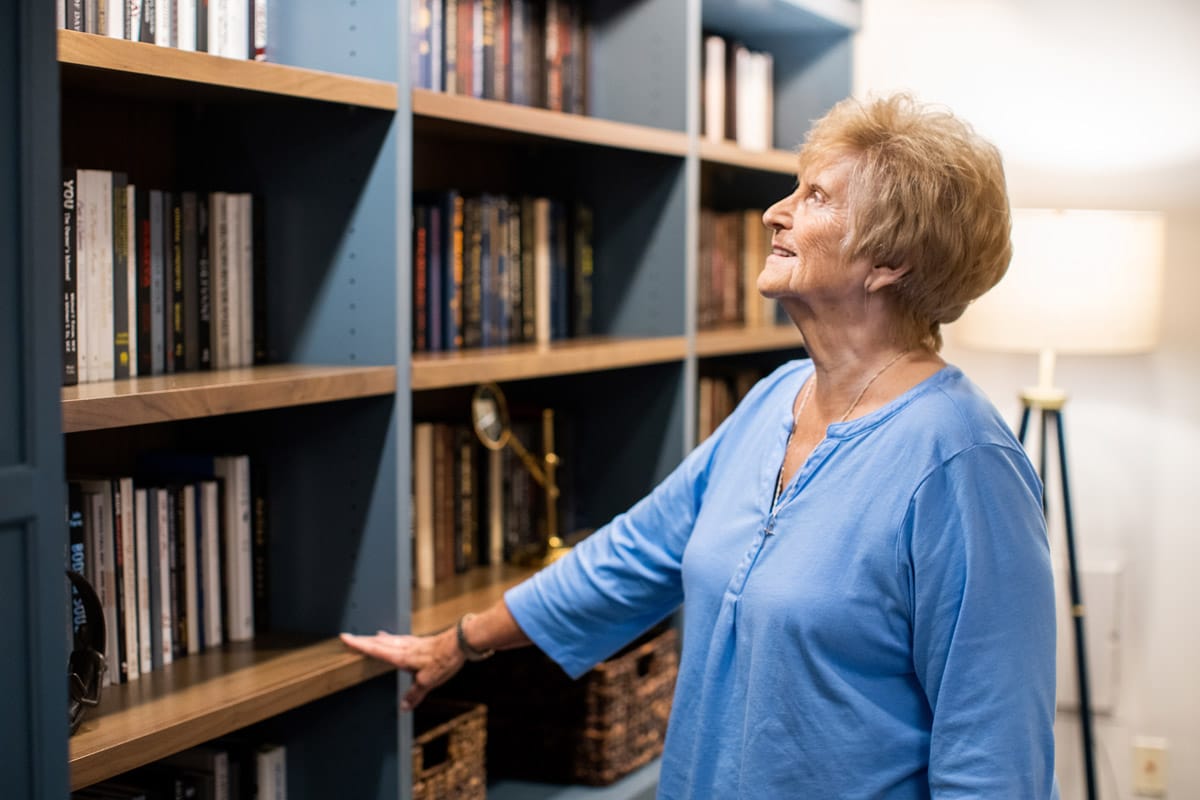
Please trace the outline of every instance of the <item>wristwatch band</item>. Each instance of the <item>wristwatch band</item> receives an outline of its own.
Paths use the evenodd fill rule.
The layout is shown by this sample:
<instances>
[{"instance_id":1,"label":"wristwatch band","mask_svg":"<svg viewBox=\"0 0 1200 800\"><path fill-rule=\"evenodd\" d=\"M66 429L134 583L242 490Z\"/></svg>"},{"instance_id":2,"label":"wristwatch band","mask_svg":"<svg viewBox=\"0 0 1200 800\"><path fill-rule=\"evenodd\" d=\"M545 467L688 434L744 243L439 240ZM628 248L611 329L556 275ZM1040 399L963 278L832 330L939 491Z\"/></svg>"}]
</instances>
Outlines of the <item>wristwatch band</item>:
<instances>
[{"instance_id":1,"label":"wristwatch band","mask_svg":"<svg viewBox=\"0 0 1200 800\"><path fill-rule=\"evenodd\" d=\"M496 652L492 649L486 650L479 650L470 645L465 636L464 629L464 624L476 615L468 613L462 616L458 621L456 625L456 636L458 647L468 661L472 662L481 661L492 656Z\"/></svg>"}]
</instances>

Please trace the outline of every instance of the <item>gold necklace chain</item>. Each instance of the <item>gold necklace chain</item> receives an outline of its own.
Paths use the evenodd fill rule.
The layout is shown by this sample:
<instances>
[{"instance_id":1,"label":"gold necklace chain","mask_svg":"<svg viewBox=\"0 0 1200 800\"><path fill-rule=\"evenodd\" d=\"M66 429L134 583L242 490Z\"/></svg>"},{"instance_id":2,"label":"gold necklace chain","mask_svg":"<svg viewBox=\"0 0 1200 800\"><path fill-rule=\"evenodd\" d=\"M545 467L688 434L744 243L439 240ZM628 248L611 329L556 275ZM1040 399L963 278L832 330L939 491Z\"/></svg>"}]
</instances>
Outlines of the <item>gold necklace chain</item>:
<instances>
[{"instance_id":1,"label":"gold necklace chain","mask_svg":"<svg viewBox=\"0 0 1200 800\"><path fill-rule=\"evenodd\" d=\"M798 407L794 415L792 428L785 443L784 463L779 468L772 507L777 503L783 487L784 464L786 464L787 454L795 430L813 392L816 384L816 375L814 371L812 379L808 381ZM851 404L840 418L839 423L845 422L861 401L868 390L879 377L910 351L905 350L898 353L871 376L859 392Z\"/></svg>"},{"instance_id":2,"label":"gold necklace chain","mask_svg":"<svg viewBox=\"0 0 1200 800\"><path fill-rule=\"evenodd\" d=\"M840 417L839 422L845 422L865 395L867 391L882 374L909 352L909 350L905 350L898 353L882 367L867 381L844 414Z\"/></svg>"}]
</instances>

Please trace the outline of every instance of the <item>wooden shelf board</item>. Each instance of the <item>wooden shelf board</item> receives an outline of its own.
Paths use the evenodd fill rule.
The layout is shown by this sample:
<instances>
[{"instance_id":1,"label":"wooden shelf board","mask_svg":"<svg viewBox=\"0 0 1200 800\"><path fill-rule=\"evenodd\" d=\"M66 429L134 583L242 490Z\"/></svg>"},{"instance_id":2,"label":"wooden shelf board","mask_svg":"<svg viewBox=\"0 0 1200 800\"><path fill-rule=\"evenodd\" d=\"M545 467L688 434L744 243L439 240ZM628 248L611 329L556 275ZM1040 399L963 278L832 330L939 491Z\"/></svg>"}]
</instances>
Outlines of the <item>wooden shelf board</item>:
<instances>
[{"instance_id":1,"label":"wooden shelf board","mask_svg":"<svg viewBox=\"0 0 1200 800\"><path fill-rule=\"evenodd\" d=\"M703 162L726 165L792 176L796 174L798 166L797 154L790 151L775 149L763 151L747 150L730 141L717 142L702 140L699 147L700 158Z\"/></svg>"},{"instance_id":2,"label":"wooden shelf board","mask_svg":"<svg viewBox=\"0 0 1200 800\"><path fill-rule=\"evenodd\" d=\"M62 388L63 429L66 433L162 422L389 394L395 392L396 368L389 366L359 367L313 366L284 364L216 371L204 371L81 384Z\"/></svg>"},{"instance_id":3,"label":"wooden shelf board","mask_svg":"<svg viewBox=\"0 0 1200 800\"><path fill-rule=\"evenodd\" d=\"M454 624L464 613L481 611L503 596L507 589L519 583L535 573L537 569L533 567L519 567L505 564L488 567L480 567L446 581L432 589L414 590L412 604L412 632L417 635L425 635L445 629Z\"/></svg>"},{"instance_id":4,"label":"wooden shelf board","mask_svg":"<svg viewBox=\"0 0 1200 800\"><path fill-rule=\"evenodd\" d=\"M688 153L688 138L685 133L501 102L419 89L414 89L412 96L414 128L429 121L438 121L537 138L564 140L574 143L602 146L683 157Z\"/></svg>"},{"instance_id":5,"label":"wooden shelf board","mask_svg":"<svg viewBox=\"0 0 1200 800\"><path fill-rule=\"evenodd\" d=\"M131 683L105 688L98 715L86 718L78 733L69 740L71 790L82 788L387 673L391 667L348 650L338 639L330 639L301 646L265 642L234 644L186 658Z\"/></svg>"},{"instance_id":6,"label":"wooden shelf board","mask_svg":"<svg viewBox=\"0 0 1200 800\"><path fill-rule=\"evenodd\" d=\"M803 346L803 341L797 329L790 324L772 326L724 328L697 332L696 347L698 358L769 351L784 349L799 348Z\"/></svg>"},{"instance_id":7,"label":"wooden shelf board","mask_svg":"<svg viewBox=\"0 0 1200 800\"><path fill-rule=\"evenodd\" d=\"M153 80L173 80L228 89L395 111L398 106L398 89L396 83L258 61L234 59L73 31L58 30L58 59L60 64L71 69L81 67L131 75Z\"/></svg>"},{"instance_id":8,"label":"wooden shelf board","mask_svg":"<svg viewBox=\"0 0 1200 800\"><path fill-rule=\"evenodd\" d=\"M440 353L422 353L413 355L412 372L412 389L416 391L474 384L485 381L508 381L630 367L681 360L686 356L686 343L684 337L661 337L641 339L615 339L595 337L555 342L548 345L521 345Z\"/></svg>"}]
</instances>

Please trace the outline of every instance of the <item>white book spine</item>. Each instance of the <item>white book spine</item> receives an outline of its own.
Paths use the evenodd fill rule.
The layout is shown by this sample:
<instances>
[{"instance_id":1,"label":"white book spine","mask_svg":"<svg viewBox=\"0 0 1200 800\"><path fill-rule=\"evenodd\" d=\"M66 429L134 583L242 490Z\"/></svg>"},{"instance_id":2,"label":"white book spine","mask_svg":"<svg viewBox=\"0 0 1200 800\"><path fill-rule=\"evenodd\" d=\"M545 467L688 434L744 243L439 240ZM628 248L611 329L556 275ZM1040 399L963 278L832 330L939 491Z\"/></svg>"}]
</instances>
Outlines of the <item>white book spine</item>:
<instances>
[{"instance_id":1,"label":"white book spine","mask_svg":"<svg viewBox=\"0 0 1200 800\"><path fill-rule=\"evenodd\" d=\"M220 34L223 17L221 10L221 0L209 0L207 16L208 20L207 37L208 53L215 55L226 55L222 51L222 38Z\"/></svg>"},{"instance_id":2,"label":"white book spine","mask_svg":"<svg viewBox=\"0 0 1200 800\"><path fill-rule=\"evenodd\" d=\"M254 26L254 59L259 60L268 60L267 50L268 46L268 15L267 0L253 0Z\"/></svg>"},{"instance_id":3,"label":"white book spine","mask_svg":"<svg viewBox=\"0 0 1200 800\"><path fill-rule=\"evenodd\" d=\"M140 672L147 673L153 670L152 653L150 579L149 504L147 489L138 488L134 490L135 506L135 518L134 522L136 558L138 634Z\"/></svg>"},{"instance_id":4,"label":"white book spine","mask_svg":"<svg viewBox=\"0 0 1200 800\"><path fill-rule=\"evenodd\" d=\"M225 37L222 55L232 58L245 60L250 58L249 48L250 34L249 4L248 0L223 0L222 4L224 15L226 19L223 29Z\"/></svg>"},{"instance_id":5,"label":"white book spine","mask_svg":"<svg viewBox=\"0 0 1200 800\"><path fill-rule=\"evenodd\" d=\"M229 251L228 222L226 214L226 193L213 191L210 195L210 265L211 297L211 328L213 368L225 369L230 367L229 296Z\"/></svg>"},{"instance_id":6,"label":"white book spine","mask_svg":"<svg viewBox=\"0 0 1200 800\"><path fill-rule=\"evenodd\" d=\"M160 617L156 622L161 628L161 658L164 666L173 663L173 655L175 622L172 612L172 597L170 576L171 564L171 543L169 529L172 510L170 506L170 493L165 489L159 489L156 502L158 548L157 553L160 577L159 588Z\"/></svg>"},{"instance_id":7,"label":"white book spine","mask_svg":"<svg viewBox=\"0 0 1200 800\"><path fill-rule=\"evenodd\" d=\"M110 37L120 39L125 38L126 16L126 5L125 0L109 0L107 5L106 24L106 35Z\"/></svg>"},{"instance_id":8,"label":"white book spine","mask_svg":"<svg viewBox=\"0 0 1200 800\"><path fill-rule=\"evenodd\" d=\"M254 361L253 292L253 196L247 193L238 195L238 229L240 242L238 266L239 294L240 366L252 366Z\"/></svg>"},{"instance_id":9,"label":"white book spine","mask_svg":"<svg viewBox=\"0 0 1200 800\"><path fill-rule=\"evenodd\" d=\"M241 241L240 216L239 212L240 204L239 195L231 193L226 195L223 213L226 236L225 248L222 257L222 267L227 299L227 308L225 314L227 321L227 350L226 363L228 367L242 366L241 353L241 284L240 277Z\"/></svg>"},{"instance_id":10,"label":"white book spine","mask_svg":"<svg viewBox=\"0 0 1200 800\"><path fill-rule=\"evenodd\" d=\"M99 355L98 360L99 380L113 380L115 373L114 344L115 332L114 305L113 206L112 173L105 171L95 171L98 196L98 215L95 233L97 267L101 289L98 301L100 309L98 335Z\"/></svg>"},{"instance_id":11,"label":"white book spine","mask_svg":"<svg viewBox=\"0 0 1200 800\"><path fill-rule=\"evenodd\" d=\"M287 800L286 767L286 751L283 745L271 745L262 747L256 754L256 773L258 790L257 797L261 800Z\"/></svg>"},{"instance_id":12,"label":"white book spine","mask_svg":"<svg viewBox=\"0 0 1200 800\"><path fill-rule=\"evenodd\" d=\"M155 44L161 46L171 46L171 21L172 0L158 0L155 4Z\"/></svg>"},{"instance_id":13,"label":"white book spine","mask_svg":"<svg viewBox=\"0 0 1200 800\"><path fill-rule=\"evenodd\" d=\"M203 582L204 604L205 644L206 648L220 646L223 641L221 586L220 541L220 520L221 508L218 482L207 479L199 484L201 496L201 518L200 544L203 561L201 569Z\"/></svg>"},{"instance_id":14,"label":"white book spine","mask_svg":"<svg viewBox=\"0 0 1200 800\"><path fill-rule=\"evenodd\" d=\"M133 41L138 41L140 36L142 17L142 4L141 0L127 0L126 9L126 21L124 33L124 38Z\"/></svg>"},{"instance_id":15,"label":"white book spine","mask_svg":"<svg viewBox=\"0 0 1200 800\"><path fill-rule=\"evenodd\" d=\"M89 205L90 181L85 171L80 170L76 172L75 187L75 224L72 246L76 261L76 350L78 383L86 383L91 381L90 349L92 340L90 314L91 310L88 296L91 281L90 268L91 249L87 246L91 214Z\"/></svg>"},{"instance_id":16,"label":"white book spine","mask_svg":"<svg viewBox=\"0 0 1200 800\"><path fill-rule=\"evenodd\" d=\"M224 512L227 633L229 641L248 641L254 638L252 536L250 469L249 457L244 455L219 457L215 459L215 472L225 485Z\"/></svg>"},{"instance_id":17,"label":"white book spine","mask_svg":"<svg viewBox=\"0 0 1200 800\"><path fill-rule=\"evenodd\" d=\"M65 0L56 0L56 26L61 29L66 28L66 4Z\"/></svg>"},{"instance_id":18,"label":"white book spine","mask_svg":"<svg viewBox=\"0 0 1200 800\"><path fill-rule=\"evenodd\" d=\"M433 589L435 582L434 481L433 477L434 425L428 422L414 424L413 457L415 573L416 584L419 589Z\"/></svg>"},{"instance_id":19,"label":"white book spine","mask_svg":"<svg viewBox=\"0 0 1200 800\"><path fill-rule=\"evenodd\" d=\"M195 51L197 47L197 33L196 29L197 15L197 0L177 0L177 22L178 42L177 47L182 50Z\"/></svg>"},{"instance_id":20,"label":"white book spine","mask_svg":"<svg viewBox=\"0 0 1200 800\"><path fill-rule=\"evenodd\" d=\"M196 499L195 485L188 484L181 487L180 491L183 497L182 534L184 541L184 555L181 576L185 583L185 606L187 639L186 644L186 654L193 655L200 651L199 585L200 567L197 556Z\"/></svg>"},{"instance_id":21,"label":"white book spine","mask_svg":"<svg viewBox=\"0 0 1200 800\"><path fill-rule=\"evenodd\" d=\"M725 140L725 123L726 103L725 80L726 45L724 39L719 36L707 36L705 40L704 88L705 112L704 138L710 141L719 142Z\"/></svg>"},{"instance_id":22,"label":"white book spine","mask_svg":"<svg viewBox=\"0 0 1200 800\"><path fill-rule=\"evenodd\" d=\"M775 139L774 132L774 74L773 57L770 53L759 53L760 69L760 82L763 99L763 112L762 116L763 132L762 144L764 149L773 148Z\"/></svg>"}]
</instances>

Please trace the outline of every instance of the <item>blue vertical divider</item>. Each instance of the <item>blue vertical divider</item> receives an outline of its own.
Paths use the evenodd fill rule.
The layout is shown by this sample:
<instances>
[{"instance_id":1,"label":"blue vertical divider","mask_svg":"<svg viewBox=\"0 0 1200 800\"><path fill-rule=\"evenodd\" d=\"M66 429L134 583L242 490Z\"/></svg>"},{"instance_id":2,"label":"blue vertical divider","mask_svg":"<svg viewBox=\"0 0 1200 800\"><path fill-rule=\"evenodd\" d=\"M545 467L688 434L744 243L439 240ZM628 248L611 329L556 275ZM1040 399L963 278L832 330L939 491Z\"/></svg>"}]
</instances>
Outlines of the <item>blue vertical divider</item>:
<instances>
[{"instance_id":1,"label":"blue vertical divider","mask_svg":"<svg viewBox=\"0 0 1200 800\"><path fill-rule=\"evenodd\" d=\"M67 594L62 571L66 546L59 393L61 346L56 316L42 311L57 307L61 300L55 226L58 182L58 70L55 58L53 5L39 0L0 0L0 680L7 689L0 729L0 794L32 800L50 800L66 796L66 720Z\"/></svg>"}]
</instances>

